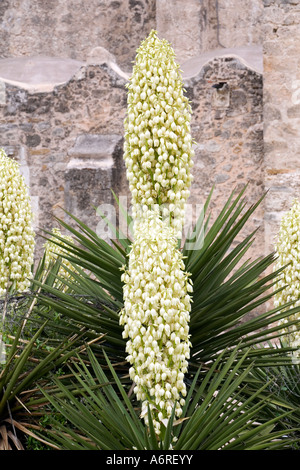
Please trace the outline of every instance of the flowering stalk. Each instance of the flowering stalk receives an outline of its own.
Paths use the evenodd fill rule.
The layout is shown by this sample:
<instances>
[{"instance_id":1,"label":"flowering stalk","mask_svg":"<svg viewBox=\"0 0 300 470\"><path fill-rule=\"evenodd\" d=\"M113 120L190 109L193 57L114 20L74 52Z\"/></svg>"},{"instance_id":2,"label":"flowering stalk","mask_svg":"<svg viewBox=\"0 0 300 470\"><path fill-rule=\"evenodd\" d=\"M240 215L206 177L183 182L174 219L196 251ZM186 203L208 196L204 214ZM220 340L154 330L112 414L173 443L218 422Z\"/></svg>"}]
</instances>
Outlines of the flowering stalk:
<instances>
[{"instance_id":1,"label":"flowering stalk","mask_svg":"<svg viewBox=\"0 0 300 470\"><path fill-rule=\"evenodd\" d=\"M185 213L185 206L192 178L191 173L193 151L190 130L190 105L183 94L182 81L179 70L174 58L174 52L167 41L159 39L153 30L137 51L136 62L128 88L128 109L125 125L124 157L132 200L135 239L130 251L128 267L122 275L124 307L120 314L120 324L124 326L123 337L128 339L126 345L127 359L131 365L130 376L135 384L134 391L138 399L142 401L142 416L148 425L148 406L151 410L155 431L158 435L164 430L174 408L176 417L181 416L186 392L184 376L187 371L190 354L189 326L192 284L185 270L182 254L178 249L178 239L181 235Z\"/></svg>"},{"instance_id":2,"label":"flowering stalk","mask_svg":"<svg viewBox=\"0 0 300 470\"><path fill-rule=\"evenodd\" d=\"M282 218L276 246L278 258L276 263L273 269L278 269L283 267L288 264L283 271L274 288L282 290L274 295L274 301L275 307L283 306L289 302L294 302L287 308L293 308L300 305L300 204L298 200L294 200L291 208ZM300 335L299 326L292 325L282 329L285 334L282 339L290 346L298 349L293 355L300 357ZM300 313L295 313L280 321L283 327L289 321L300 321Z\"/></svg>"},{"instance_id":3,"label":"flowering stalk","mask_svg":"<svg viewBox=\"0 0 300 470\"><path fill-rule=\"evenodd\" d=\"M34 249L35 245L34 234L32 223L33 216L27 188L23 177L20 173L19 166L17 162L6 156L4 150L0 148L0 297L6 295L11 287L16 291L22 292L27 290L30 285L32 274L31 270L34 258ZM2 317L2 328L4 327L5 313L5 308Z\"/></svg>"},{"instance_id":4,"label":"flowering stalk","mask_svg":"<svg viewBox=\"0 0 300 470\"><path fill-rule=\"evenodd\" d=\"M142 414L148 424L147 414L148 404L153 412L155 430L159 435L161 428L161 423L165 424L170 417L174 406L176 407L176 415L181 416L186 388L183 379L188 367L188 361L190 352L189 325L191 300L188 292L192 291L191 283L185 270L181 252L177 248L177 240L172 229L162 221L153 213L136 227L135 239L129 257L128 269L123 273L122 278L124 285L124 308L121 313L120 322L124 326L123 337L129 338L126 345L127 359L132 365L129 372L131 378L136 384L134 390L138 399L143 401Z\"/></svg>"},{"instance_id":5,"label":"flowering stalk","mask_svg":"<svg viewBox=\"0 0 300 470\"><path fill-rule=\"evenodd\" d=\"M5 294L11 282L15 282L15 289L18 291L24 291L29 287L32 274L31 270L34 254L34 232L32 226L33 215L31 209L30 200L24 179L19 170L19 166L17 162L7 157L2 149L0 149L0 296Z\"/></svg>"},{"instance_id":6,"label":"flowering stalk","mask_svg":"<svg viewBox=\"0 0 300 470\"><path fill-rule=\"evenodd\" d=\"M193 163L192 158L194 154L190 130L190 120L191 108L187 98L183 94L182 80L178 65L176 64L174 51L166 40L159 40L155 31L151 31L147 39L143 41L137 52L136 60L128 87L128 110L125 122L125 132L124 155L130 190L132 194L133 215L135 218L147 215L154 205L159 205L164 218L176 231L177 236L180 237L185 215L185 203L190 193L189 189L192 178L190 171Z\"/></svg>"}]
</instances>

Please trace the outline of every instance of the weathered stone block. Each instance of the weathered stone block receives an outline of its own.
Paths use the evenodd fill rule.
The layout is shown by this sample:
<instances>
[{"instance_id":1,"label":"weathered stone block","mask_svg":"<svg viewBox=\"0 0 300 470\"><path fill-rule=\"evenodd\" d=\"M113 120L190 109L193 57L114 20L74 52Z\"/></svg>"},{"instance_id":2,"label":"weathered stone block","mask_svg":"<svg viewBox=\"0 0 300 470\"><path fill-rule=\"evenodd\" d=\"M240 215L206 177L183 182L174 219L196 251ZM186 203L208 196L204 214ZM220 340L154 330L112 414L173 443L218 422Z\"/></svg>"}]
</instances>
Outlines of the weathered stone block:
<instances>
[{"instance_id":1,"label":"weathered stone block","mask_svg":"<svg viewBox=\"0 0 300 470\"><path fill-rule=\"evenodd\" d=\"M114 204L111 190L113 187L113 173L112 168L108 169L104 169L98 166L98 162L91 162L89 165L76 168L69 167L65 173L64 196L66 210L88 225L91 229L95 230L100 219L96 209L103 204L110 204L113 210Z\"/></svg>"},{"instance_id":2,"label":"weathered stone block","mask_svg":"<svg viewBox=\"0 0 300 470\"><path fill-rule=\"evenodd\" d=\"M113 158L116 147L120 142L122 138L121 136L112 134L113 135L89 134L84 134L78 136L73 147L69 150L68 154L72 157L76 157L88 159L95 159L99 160L99 165L101 161L102 166L108 167L112 166L114 162Z\"/></svg>"}]
</instances>

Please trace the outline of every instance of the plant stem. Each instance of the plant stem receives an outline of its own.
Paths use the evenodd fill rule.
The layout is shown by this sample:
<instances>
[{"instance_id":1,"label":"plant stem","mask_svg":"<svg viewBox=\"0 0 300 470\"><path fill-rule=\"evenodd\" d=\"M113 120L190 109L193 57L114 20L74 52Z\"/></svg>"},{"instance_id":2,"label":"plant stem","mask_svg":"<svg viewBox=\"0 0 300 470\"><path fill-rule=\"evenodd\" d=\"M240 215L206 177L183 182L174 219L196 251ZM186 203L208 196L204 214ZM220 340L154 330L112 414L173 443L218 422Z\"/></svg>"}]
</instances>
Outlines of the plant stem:
<instances>
[{"instance_id":1,"label":"plant stem","mask_svg":"<svg viewBox=\"0 0 300 470\"><path fill-rule=\"evenodd\" d=\"M6 314L7 312L8 296L9 290L7 286L5 297L2 315L2 321L0 335L0 364L5 364L6 360L5 347L5 345L3 341L4 326Z\"/></svg>"}]
</instances>

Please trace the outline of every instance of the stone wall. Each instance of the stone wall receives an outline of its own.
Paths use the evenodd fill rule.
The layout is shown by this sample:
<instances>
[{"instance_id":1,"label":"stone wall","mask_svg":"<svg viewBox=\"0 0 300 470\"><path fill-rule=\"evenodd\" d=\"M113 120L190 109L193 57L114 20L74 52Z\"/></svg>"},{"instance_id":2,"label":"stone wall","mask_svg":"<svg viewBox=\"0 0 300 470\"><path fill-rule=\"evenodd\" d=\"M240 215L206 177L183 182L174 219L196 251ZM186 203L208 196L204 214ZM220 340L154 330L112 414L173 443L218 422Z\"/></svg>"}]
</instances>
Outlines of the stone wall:
<instances>
[{"instance_id":1,"label":"stone wall","mask_svg":"<svg viewBox=\"0 0 300 470\"><path fill-rule=\"evenodd\" d=\"M124 70L130 71L135 52L141 41L147 36L151 29L157 29L160 35L171 42L181 63L194 56L219 47L227 48L261 43L261 29L260 25L263 6L262 0L178 0L91 0L87 1L77 0L1 0L0 5L0 57L38 56L49 56L69 58L85 61L93 48L101 46L110 51L115 56L120 67Z\"/></svg>"},{"instance_id":2,"label":"stone wall","mask_svg":"<svg viewBox=\"0 0 300 470\"><path fill-rule=\"evenodd\" d=\"M0 126L1 144L11 156L19 160L27 173L31 196L37 209L35 226L50 230L54 224L54 216L65 217L58 207L60 206L80 217L95 230L99 219L93 207L105 202L112 202L111 188L118 192L125 175L118 169L122 162L122 149L123 121L126 109L125 79L119 75L108 64L83 66L67 83L57 86L50 92L34 92L9 84L5 86L6 99L0 108Z\"/></svg>"},{"instance_id":3,"label":"stone wall","mask_svg":"<svg viewBox=\"0 0 300 470\"><path fill-rule=\"evenodd\" d=\"M246 195L248 204L255 204L264 192L263 151L263 136L262 75L243 63L239 58L233 56L217 57L203 65L199 73L195 76L185 80L185 87L192 105L193 112L192 123L192 134L197 143L195 147L195 165L193 171L194 179L191 191L190 203L194 205L204 202L212 187L215 186L211 207L213 220L233 190L239 191L248 183L248 188ZM245 235L260 227L252 253L262 253L264 241L263 214L263 204L261 204L243 233ZM219 84L223 85L221 89L214 88Z\"/></svg>"},{"instance_id":4,"label":"stone wall","mask_svg":"<svg viewBox=\"0 0 300 470\"><path fill-rule=\"evenodd\" d=\"M5 0L0 2L0 57L33 56L37 55L70 58L85 61L93 48L99 46L104 47L115 55L120 66L125 69L130 68L131 63L134 59L135 51L139 44L155 25L156 9L156 0L91 0L87 1L77 0Z\"/></svg>"},{"instance_id":5,"label":"stone wall","mask_svg":"<svg viewBox=\"0 0 300 470\"><path fill-rule=\"evenodd\" d=\"M241 1L233 0L184 0L184 9L182 0L158 0L156 7L157 29L160 34L172 43L179 61L183 62L190 58L218 48L229 48L262 44L262 35L261 24L263 9L263 0L245 0Z\"/></svg>"},{"instance_id":6,"label":"stone wall","mask_svg":"<svg viewBox=\"0 0 300 470\"><path fill-rule=\"evenodd\" d=\"M49 231L55 223L54 215L65 219L61 206L97 231L101 219L94 209L101 205L114 203L111 189L130 203L130 199L122 155L123 133L123 122L126 111L126 75L112 62L108 61L103 63L82 65L66 83L54 86L46 91L40 92L36 84L31 88L28 82L19 87L9 81L5 85L5 100L0 108L0 121L1 143L9 153L21 162L28 175L31 195L38 210L36 225ZM216 186L212 207L214 216L233 188L249 183L250 202L255 202L263 192L262 159L262 79L261 74L245 65L239 58L231 56L221 56L197 65L197 61L187 62L183 75L186 92L192 104L192 134L196 142L194 176L189 205L192 212L188 213L187 224L197 216L197 210L204 202L212 186ZM221 82L226 83L223 91L212 87ZM259 211L257 217L261 220L263 215ZM254 226L258 225L258 220L253 220ZM47 75L51 75L48 63ZM54 60L51 67L57 68ZM29 75L34 82L34 73ZM39 85L43 90L43 82Z\"/></svg>"},{"instance_id":7,"label":"stone wall","mask_svg":"<svg viewBox=\"0 0 300 470\"><path fill-rule=\"evenodd\" d=\"M94 228L98 227L100 219L93 208L113 201L111 189L129 199L122 156L123 122L126 110L126 85L137 48L152 28L157 29L160 37L168 39L174 48L183 71L185 86L193 107L192 130L196 144L194 179L190 201L194 207L203 203L213 184L215 189L212 207L214 217L233 188L249 182L248 201L253 203L268 189L267 197L247 227L249 231L260 226L253 249L256 256L271 251L282 213L288 210L294 197L299 197L299 141L300 77L299 73L300 31L300 0L257 0L241 2L237 0L185 0L183 9L181 0L92 0L88 2L73 0L30 1L4 0L0 4L0 145L5 147L9 154L19 160L30 187L36 218L36 225L49 230L55 222L54 214L64 218L60 205L78 216ZM224 88L218 90L212 86L225 82Z\"/></svg>"},{"instance_id":8,"label":"stone wall","mask_svg":"<svg viewBox=\"0 0 300 470\"><path fill-rule=\"evenodd\" d=\"M264 42L263 46L264 54L264 130L265 182L266 189L269 191L266 199L265 214L266 249L270 249L273 245L283 212L289 210L294 198L300 198L300 44L300 0L264 0Z\"/></svg>"},{"instance_id":9,"label":"stone wall","mask_svg":"<svg viewBox=\"0 0 300 470\"><path fill-rule=\"evenodd\" d=\"M262 0L245 0L238 2L235 0L218 0L218 13L219 35L219 43L225 47L236 47L244 45L262 44L264 39L262 30L264 6Z\"/></svg>"},{"instance_id":10,"label":"stone wall","mask_svg":"<svg viewBox=\"0 0 300 470\"><path fill-rule=\"evenodd\" d=\"M176 53L178 61L181 63L190 58L212 49L219 47L217 39L217 17L214 2L207 0L202 1L194 0L185 0L183 9L181 0L159 0L156 7L157 13L157 30L161 37L166 38L172 45Z\"/></svg>"}]
</instances>

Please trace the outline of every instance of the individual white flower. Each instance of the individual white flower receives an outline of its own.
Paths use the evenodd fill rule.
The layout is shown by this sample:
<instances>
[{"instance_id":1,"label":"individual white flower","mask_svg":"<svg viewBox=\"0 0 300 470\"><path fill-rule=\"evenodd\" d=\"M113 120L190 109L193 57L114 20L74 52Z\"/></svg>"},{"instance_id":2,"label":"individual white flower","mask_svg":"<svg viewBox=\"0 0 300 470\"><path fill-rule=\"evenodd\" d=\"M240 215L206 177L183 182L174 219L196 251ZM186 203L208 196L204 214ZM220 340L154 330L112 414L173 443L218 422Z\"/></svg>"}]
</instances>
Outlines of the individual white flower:
<instances>
[{"instance_id":1,"label":"individual white flower","mask_svg":"<svg viewBox=\"0 0 300 470\"><path fill-rule=\"evenodd\" d=\"M142 415L148 424L147 411L148 405L153 412L155 429L159 435L161 423L169 419L174 405L176 409L176 416L181 416L183 399L187 393L183 375L187 372L190 353L189 324L191 304L191 299L189 294L192 290L191 282L185 268L182 254L177 248L177 239L172 228L162 221L157 213L153 212L147 218L136 225L135 239L130 252L128 268L122 275L123 286L124 307L120 315L120 324L124 326L123 337L127 339L126 347L127 359L132 365L129 371L131 379L136 383L134 390L138 399L142 401Z\"/></svg>"},{"instance_id":2,"label":"individual white flower","mask_svg":"<svg viewBox=\"0 0 300 470\"><path fill-rule=\"evenodd\" d=\"M32 274L32 267L34 259L35 237L32 225L33 217L30 200L27 187L23 177L20 172L19 165L16 161L8 157L5 153L3 149L0 149L0 296L5 294L8 288L13 284L16 291L26 291L30 285Z\"/></svg>"},{"instance_id":3,"label":"individual white flower","mask_svg":"<svg viewBox=\"0 0 300 470\"><path fill-rule=\"evenodd\" d=\"M300 205L299 201L295 199L290 210L282 217L280 228L276 245L276 250L278 258L274 267L274 271L287 265L280 276L274 288L275 289L283 288L284 289L274 295L274 301L275 307L283 306L289 302L293 302L289 308L293 308L300 305ZM300 357L300 333L299 324L283 328L284 335L283 339L289 346L298 348L294 355ZM300 313L292 314L287 318L281 320L280 324L284 327L287 322L296 320L300 322Z\"/></svg>"},{"instance_id":4,"label":"individual white flower","mask_svg":"<svg viewBox=\"0 0 300 470\"><path fill-rule=\"evenodd\" d=\"M127 177L132 195L133 214L135 218L144 216L156 205L160 206L164 217L176 231L176 235L180 237L184 221L186 200L190 194L189 190L192 178L190 170L192 166L194 153L190 130L191 107L184 93L181 73L175 59L174 51L166 40L159 40L156 31L151 31L147 39L143 41L137 52L136 60L128 87L128 104L125 129L124 158L127 170Z\"/></svg>"}]
</instances>

